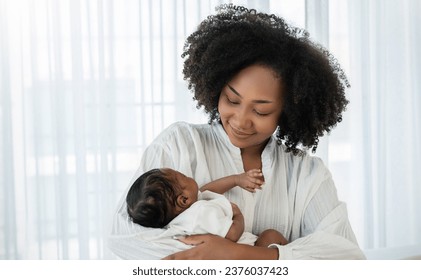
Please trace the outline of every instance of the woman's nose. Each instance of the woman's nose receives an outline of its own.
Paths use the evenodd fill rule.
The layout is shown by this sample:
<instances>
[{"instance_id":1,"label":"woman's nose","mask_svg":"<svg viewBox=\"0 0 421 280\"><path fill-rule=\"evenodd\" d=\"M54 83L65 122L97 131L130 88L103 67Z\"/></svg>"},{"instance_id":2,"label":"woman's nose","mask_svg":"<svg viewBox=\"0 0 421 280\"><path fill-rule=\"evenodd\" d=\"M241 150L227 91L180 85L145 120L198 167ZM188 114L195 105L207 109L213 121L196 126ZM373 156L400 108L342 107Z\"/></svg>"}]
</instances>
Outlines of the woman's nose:
<instances>
[{"instance_id":1,"label":"woman's nose","mask_svg":"<svg viewBox=\"0 0 421 280\"><path fill-rule=\"evenodd\" d=\"M236 125L238 129L242 129L243 130L247 129L251 127L251 122L249 114L246 109L247 108L238 108L238 109L235 116L236 116Z\"/></svg>"}]
</instances>

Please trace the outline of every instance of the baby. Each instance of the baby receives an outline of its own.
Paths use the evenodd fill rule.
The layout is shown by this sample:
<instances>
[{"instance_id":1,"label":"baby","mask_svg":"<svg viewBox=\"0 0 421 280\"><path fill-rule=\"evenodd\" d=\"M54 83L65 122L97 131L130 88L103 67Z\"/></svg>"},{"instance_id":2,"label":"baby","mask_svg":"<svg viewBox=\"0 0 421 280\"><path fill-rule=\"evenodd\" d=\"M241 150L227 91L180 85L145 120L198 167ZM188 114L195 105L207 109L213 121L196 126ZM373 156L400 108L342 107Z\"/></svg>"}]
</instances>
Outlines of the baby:
<instances>
[{"instance_id":1,"label":"baby","mask_svg":"<svg viewBox=\"0 0 421 280\"><path fill-rule=\"evenodd\" d=\"M263 178L261 171L256 169L240 174L227 176L202 186L201 193L195 180L179 172L169 168L163 168L149 170L143 174L134 182L129 191L126 198L128 214L134 222L145 227L174 229L181 234L187 235L211 233L224 237L234 242L266 247L273 243L284 245L287 241L279 231L270 229L263 231L258 237L250 233L244 232L244 218L238 206L230 202L221 194L236 186L239 186L253 193L257 189L261 189Z\"/></svg>"}]
</instances>

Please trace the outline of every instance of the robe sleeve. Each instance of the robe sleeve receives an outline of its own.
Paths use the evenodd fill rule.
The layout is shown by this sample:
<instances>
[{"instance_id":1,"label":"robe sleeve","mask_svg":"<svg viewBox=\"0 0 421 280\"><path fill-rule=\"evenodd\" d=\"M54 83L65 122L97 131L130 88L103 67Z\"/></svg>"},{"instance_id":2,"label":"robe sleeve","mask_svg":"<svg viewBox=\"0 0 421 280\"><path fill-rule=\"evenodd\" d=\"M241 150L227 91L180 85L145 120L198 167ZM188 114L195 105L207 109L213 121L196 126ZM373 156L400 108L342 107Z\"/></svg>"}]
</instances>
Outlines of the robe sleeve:
<instances>
[{"instance_id":1,"label":"robe sleeve","mask_svg":"<svg viewBox=\"0 0 421 280\"><path fill-rule=\"evenodd\" d=\"M270 245L270 247L277 247L279 252L279 259L355 259L365 259L365 256L359 247L356 239L349 222L345 203L339 201L337 197L336 190L332 179L329 175L321 184L305 209L301 224L301 237L294 240L290 243L283 246L275 244Z\"/></svg>"}]
</instances>

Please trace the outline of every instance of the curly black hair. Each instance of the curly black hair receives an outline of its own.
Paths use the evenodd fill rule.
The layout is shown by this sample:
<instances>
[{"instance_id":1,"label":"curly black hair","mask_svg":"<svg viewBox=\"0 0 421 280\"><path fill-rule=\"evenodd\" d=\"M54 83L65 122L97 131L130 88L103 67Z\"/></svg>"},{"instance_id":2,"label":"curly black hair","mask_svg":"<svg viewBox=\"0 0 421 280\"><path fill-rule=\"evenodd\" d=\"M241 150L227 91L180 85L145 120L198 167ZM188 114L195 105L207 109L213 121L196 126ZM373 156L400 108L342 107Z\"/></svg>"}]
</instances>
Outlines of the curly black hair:
<instances>
[{"instance_id":1,"label":"curly black hair","mask_svg":"<svg viewBox=\"0 0 421 280\"><path fill-rule=\"evenodd\" d=\"M279 144L284 143L287 151L296 154L304 154L303 150L312 149L312 153L316 151L319 139L325 132L329 133L332 128L342 120L342 113L346 108L348 101L345 96L345 88L350 86L346 76L335 58L323 47L311 41L308 32L302 29L290 26L281 18L272 14L259 13L255 10L229 4L225 4L217 7L218 13L210 16L200 23L197 30L187 38L182 56L185 59L183 73L189 89L193 92L198 108L204 107L205 112L209 114L209 123L219 119L218 102L222 88L241 70L251 65L256 64L267 66L271 69L282 79L285 91L285 97L283 110L279 119L276 135Z\"/></svg>"}]
</instances>

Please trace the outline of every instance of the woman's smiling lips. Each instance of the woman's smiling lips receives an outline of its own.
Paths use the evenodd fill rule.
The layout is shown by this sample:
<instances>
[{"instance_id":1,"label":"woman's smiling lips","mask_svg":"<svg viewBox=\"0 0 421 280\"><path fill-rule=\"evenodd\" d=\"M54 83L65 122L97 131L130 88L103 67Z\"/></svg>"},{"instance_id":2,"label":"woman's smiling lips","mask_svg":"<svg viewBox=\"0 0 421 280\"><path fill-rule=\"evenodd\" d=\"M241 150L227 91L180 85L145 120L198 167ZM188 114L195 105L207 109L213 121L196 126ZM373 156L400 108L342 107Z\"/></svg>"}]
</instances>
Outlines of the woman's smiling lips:
<instances>
[{"instance_id":1,"label":"woman's smiling lips","mask_svg":"<svg viewBox=\"0 0 421 280\"><path fill-rule=\"evenodd\" d=\"M241 138L246 138L251 136L255 133L246 133L242 131L237 129L230 125L231 130L236 137Z\"/></svg>"}]
</instances>

